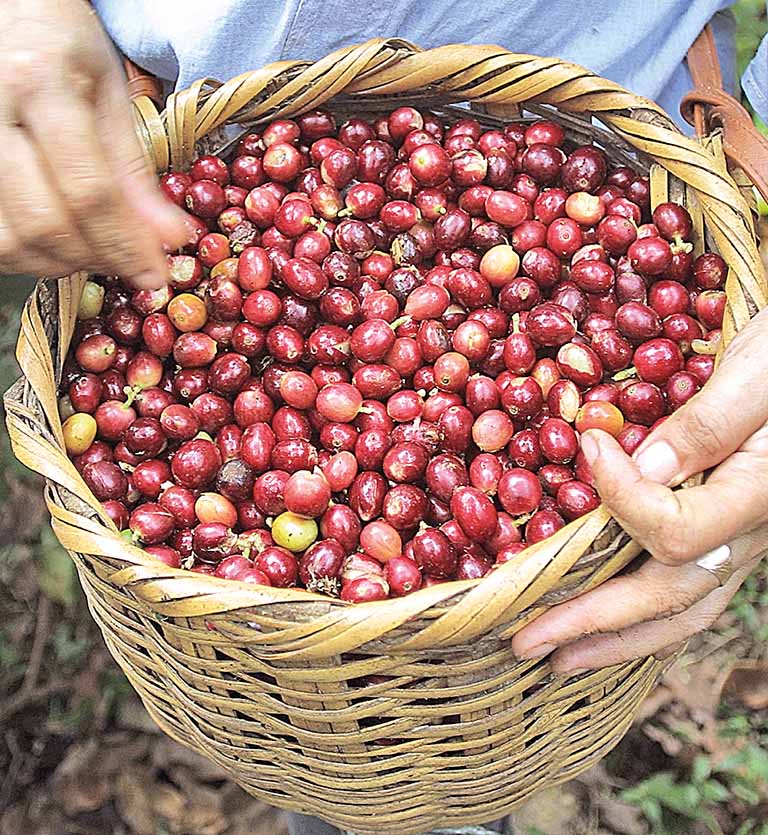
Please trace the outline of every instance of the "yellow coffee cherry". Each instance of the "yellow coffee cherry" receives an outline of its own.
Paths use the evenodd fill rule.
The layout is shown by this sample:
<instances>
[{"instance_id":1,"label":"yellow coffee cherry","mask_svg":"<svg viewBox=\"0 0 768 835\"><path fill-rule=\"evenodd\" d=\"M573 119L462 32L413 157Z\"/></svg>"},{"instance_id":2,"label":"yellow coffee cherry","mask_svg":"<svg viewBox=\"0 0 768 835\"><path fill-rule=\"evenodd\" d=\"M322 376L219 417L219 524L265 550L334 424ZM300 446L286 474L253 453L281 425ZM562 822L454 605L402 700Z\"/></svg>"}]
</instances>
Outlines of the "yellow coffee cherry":
<instances>
[{"instance_id":1,"label":"yellow coffee cherry","mask_svg":"<svg viewBox=\"0 0 768 835\"><path fill-rule=\"evenodd\" d=\"M308 519L287 511L275 518L271 530L272 538L276 545L286 548L293 552L300 552L306 550L316 539L318 535L318 528L316 522L312 519Z\"/></svg>"},{"instance_id":2,"label":"yellow coffee cherry","mask_svg":"<svg viewBox=\"0 0 768 835\"><path fill-rule=\"evenodd\" d=\"M77 318L80 320L86 320L94 318L100 314L102 309L105 292L104 287L91 281L87 281L83 287L78 308Z\"/></svg>"},{"instance_id":3,"label":"yellow coffee cherry","mask_svg":"<svg viewBox=\"0 0 768 835\"><path fill-rule=\"evenodd\" d=\"M75 413L67 419L63 425L63 434L66 450L71 455L79 455L85 452L91 445L95 439L97 431L96 420L88 413Z\"/></svg>"},{"instance_id":4,"label":"yellow coffee cherry","mask_svg":"<svg viewBox=\"0 0 768 835\"><path fill-rule=\"evenodd\" d=\"M176 296L169 302L166 312L173 325L182 332L198 331L206 324L208 317L207 309L204 301L192 293L183 293Z\"/></svg>"}]
</instances>

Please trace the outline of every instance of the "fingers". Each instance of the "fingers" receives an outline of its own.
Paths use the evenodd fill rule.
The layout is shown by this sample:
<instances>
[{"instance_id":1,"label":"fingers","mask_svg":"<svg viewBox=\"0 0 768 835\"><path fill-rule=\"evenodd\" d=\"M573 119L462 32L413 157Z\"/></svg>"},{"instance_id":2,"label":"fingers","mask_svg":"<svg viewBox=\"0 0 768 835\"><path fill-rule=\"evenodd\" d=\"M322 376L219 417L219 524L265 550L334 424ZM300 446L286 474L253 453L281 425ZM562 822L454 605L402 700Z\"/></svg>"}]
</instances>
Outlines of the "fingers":
<instances>
[{"instance_id":1,"label":"fingers","mask_svg":"<svg viewBox=\"0 0 768 835\"><path fill-rule=\"evenodd\" d=\"M59 275L59 265L45 258L31 260L26 260L23 264L18 258L18 253L23 249L23 245L13 229L10 221L0 206L0 275L30 272L40 275L49 275L54 276ZM34 266L34 270L30 269L30 265Z\"/></svg>"},{"instance_id":2,"label":"fingers","mask_svg":"<svg viewBox=\"0 0 768 835\"><path fill-rule=\"evenodd\" d=\"M171 250L178 249L189 242L188 215L162 196L150 172L138 141L125 92L125 81L117 69L104 75L98 91L97 120L106 156L115 176L115 182L122 188L128 205L150 228L154 229L162 242Z\"/></svg>"},{"instance_id":3,"label":"fingers","mask_svg":"<svg viewBox=\"0 0 768 835\"><path fill-rule=\"evenodd\" d=\"M705 484L687 489L674 491L643 476L637 463L628 457L614 439L604 432L593 430L582 435L582 450L592 469L598 491L604 503L633 537L658 560L671 566L688 562L732 539L759 526L764 519L768 501L768 479L761 476L768 466L768 439L760 440L762 432L755 436L753 446L735 454L717 469Z\"/></svg>"},{"instance_id":4,"label":"fingers","mask_svg":"<svg viewBox=\"0 0 768 835\"><path fill-rule=\"evenodd\" d=\"M552 608L523 629L512 640L513 653L519 658L532 659L544 656L561 647L578 644L580 648L596 646L613 649L626 638L627 631L645 622L667 623L690 611L700 612L696 607L703 600L718 601L719 581L713 573L695 564L673 567L664 565L653 559L648 559L638 570L630 574L614 578L584 595ZM768 548L768 524L751 533L734 540L729 547L733 576L744 578ZM599 636L610 636L611 642L603 642Z\"/></svg>"},{"instance_id":5,"label":"fingers","mask_svg":"<svg viewBox=\"0 0 768 835\"><path fill-rule=\"evenodd\" d=\"M118 274L141 287L160 287L166 278L166 266L158 236L131 211L108 163L98 139L98 126L92 106L76 96L72 90L59 87L44 86L21 105L21 113L26 129L34 141L50 178L54 180L63 200L87 246L92 260L82 267ZM51 141L54 130L56 141Z\"/></svg>"},{"instance_id":6,"label":"fingers","mask_svg":"<svg viewBox=\"0 0 768 835\"><path fill-rule=\"evenodd\" d=\"M589 669L597 669L656 654L660 659L671 653L670 649L698 633L712 626L758 561L754 559L737 571L722 588L716 589L685 612L662 621L646 622L606 635L585 638L556 651L551 660L553 672L563 674Z\"/></svg>"},{"instance_id":7,"label":"fingers","mask_svg":"<svg viewBox=\"0 0 768 835\"><path fill-rule=\"evenodd\" d=\"M672 616L686 611L718 587L717 579L710 573L694 565L682 567L670 567L650 559L634 573L612 579L590 592L550 609L515 636L512 641L512 650L518 658L529 659L541 657L560 647L591 635L614 633L642 622Z\"/></svg>"},{"instance_id":8,"label":"fingers","mask_svg":"<svg viewBox=\"0 0 768 835\"><path fill-rule=\"evenodd\" d=\"M168 279L163 243L174 249L186 241L183 212L163 199L149 176L135 135L122 77L113 52L94 15L78 0L49 4L33 1L20 5L10 27L0 34L0 78L6 94L0 101L0 151L4 158L0 187L0 270L59 275L82 269L118 274L141 287L159 287Z\"/></svg>"},{"instance_id":9,"label":"fingers","mask_svg":"<svg viewBox=\"0 0 768 835\"><path fill-rule=\"evenodd\" d=\"M740 447L743 442L763 425L768 417L768 388L764 384L768 369L768 315L764 313L755 318L732 342L718 368L706 386L685 405L664 421L639 448L635 457L642 473L651 480L670 485L675 485L718 464Z\"/></svg>"},{"instance_id":10,"label":"fingers","mask_svg":"<svg viewBox=\"0 0 768 835\"><path fill-rule=\"evenodd\" d=\"M47 180L45 169L34 148L20 128L0 126L0 145L14 164L5 167L0 195L0 211L3 215L6 240L0 246L0 269L6 272L33 271L50 276L65 275L72 264L82 263L88 254L87 246L78 233L73 220L54 185Z\"/></svg>"},{"instance_id":11,"label":"fingers","mask_svg":"<svg viewBox=\"0 0 768 835\"><path fill-rule=\"evenodd\" d=\"M84 17L72 30L77 39L58 38L50 33L50 20L38 24L44 47L52 39L50 53L26 51L9 54L2 68L7 73L18 67L9 97L0 106L0 131L15 141L13 172L4 171L1 201L9 231L3 267L14 262L37 271L58 267L57 273L85 269L118 274L142 287L159 287L168 279L163 244L175 249L188 239L183 212L163 199L147 170L133 127L123 80L105 36L79 4L69 11L75 18ZM19 204L27 204L27 212L18 212Z\"/></svg>"}]
</instances>

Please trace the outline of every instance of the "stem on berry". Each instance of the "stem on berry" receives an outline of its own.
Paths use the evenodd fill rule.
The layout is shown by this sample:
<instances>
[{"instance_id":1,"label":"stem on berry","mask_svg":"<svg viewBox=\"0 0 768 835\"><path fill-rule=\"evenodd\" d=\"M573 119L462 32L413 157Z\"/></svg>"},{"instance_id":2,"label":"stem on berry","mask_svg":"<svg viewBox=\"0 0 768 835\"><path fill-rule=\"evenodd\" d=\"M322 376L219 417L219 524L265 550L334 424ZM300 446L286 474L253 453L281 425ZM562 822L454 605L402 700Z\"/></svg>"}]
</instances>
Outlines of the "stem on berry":
<instances>
[{"instance_id":1,"label":"stem on berry","mask_svg":"<svg viewBox=\"0 0 768 835\"><path fill-rule=\"evenodd\" d=\"M670 248L674 254L683 253L690 253L693 249L693 244L689 242L684 241L680 235L675 235Z\"/></svg>"},{"instance_id":2,"label":"stem on berry","mask_svg":"<svg viewBox=\"0 0 768 835\"><path fill-rule=\"evenodd\" d=\"M132 405L143 389L145 387L138 385L133 386L125 386L123 390L127 396L126 401L121 405L126 409L132 406Z\"/></svg>"},{"instance_id":3,"label":"stem on berry","mask_svg":"<svg viewBox=\"0 0 768 835\"><path fill-rule=\"evenodd\" d=\"M618 382L637 376L637 372L636 367L632 366L628 368L618 372L612 376L612 380Z\"/></svg>"},{"instance_id":4,"label":"stem on berry","mask_svg":"<svg viewBox=\"0 0 768 835\"><path fill-rule=\"evenodd\" d=\"M389 326L395 332L401 325L408 324L412 319L412 315L405 315L394 320Z\"/></svg>"}]
</instances>

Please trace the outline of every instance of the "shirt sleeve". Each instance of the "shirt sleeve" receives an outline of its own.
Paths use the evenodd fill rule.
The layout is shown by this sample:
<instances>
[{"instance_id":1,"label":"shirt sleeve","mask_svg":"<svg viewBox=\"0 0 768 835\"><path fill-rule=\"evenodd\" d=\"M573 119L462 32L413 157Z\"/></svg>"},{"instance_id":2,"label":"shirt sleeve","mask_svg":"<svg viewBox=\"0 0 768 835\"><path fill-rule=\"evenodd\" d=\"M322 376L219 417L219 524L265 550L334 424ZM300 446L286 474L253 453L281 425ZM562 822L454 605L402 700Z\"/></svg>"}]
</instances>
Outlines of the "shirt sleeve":
<instances>
[{"instance_id":1,"label":"shirt sleeve","mask_svg":"<svg viewBox=\"0 0 768 835\"><path fill-rule=\"evenodd\" d=\"M768 34L763 39L756 55L747 68L742 78L742 88L753 109L764 122L768 123Z\"/></svg>"}]
</instances>

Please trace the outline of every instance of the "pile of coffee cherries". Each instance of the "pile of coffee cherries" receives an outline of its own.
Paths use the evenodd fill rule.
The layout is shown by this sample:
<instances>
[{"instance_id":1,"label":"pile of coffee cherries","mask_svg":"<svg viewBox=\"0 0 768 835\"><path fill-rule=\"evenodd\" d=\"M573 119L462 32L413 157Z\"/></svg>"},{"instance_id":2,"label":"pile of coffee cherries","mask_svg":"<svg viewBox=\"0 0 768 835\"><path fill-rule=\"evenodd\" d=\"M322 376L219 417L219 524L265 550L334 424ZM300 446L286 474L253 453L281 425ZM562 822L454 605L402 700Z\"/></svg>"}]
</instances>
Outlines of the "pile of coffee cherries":
<instances>
[{"instance_id":1,"label":"pile of coffee cherries","mask_svg":"<svg viewBox=\"0 0 768 835\"><path fill-rule=\"evenodd\" d=\"M317 110L294 120L280 120L242 138L230 163L210 154L160 180L163 194L190 213L191 243L168 258L170 285L160 290L135 290L113 277L96 277L85 285L60 399L66 447L84 481L125 536L171 566L255 584L305 588L357 602L399 596L448 580L479 578L599 505L590 470L579 448L579 433L594 427L610 433L631 454L663 418L691 398L711 375L725 304L725 264L718 254L692 255L690 215L674 202L650 208L648 179L610 161L598 146L575 146L556 122L539 121L486 130L472 117L447 125L406 105L372 122L354 118L338 126L332 114Z\"/></svg>"}]
</instances>

